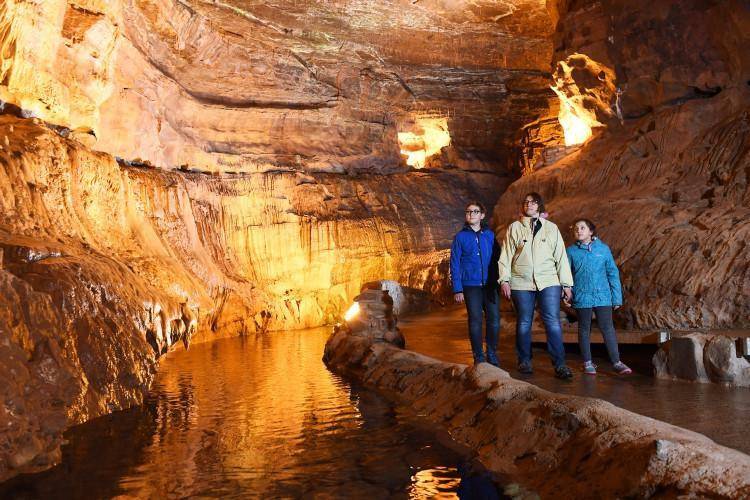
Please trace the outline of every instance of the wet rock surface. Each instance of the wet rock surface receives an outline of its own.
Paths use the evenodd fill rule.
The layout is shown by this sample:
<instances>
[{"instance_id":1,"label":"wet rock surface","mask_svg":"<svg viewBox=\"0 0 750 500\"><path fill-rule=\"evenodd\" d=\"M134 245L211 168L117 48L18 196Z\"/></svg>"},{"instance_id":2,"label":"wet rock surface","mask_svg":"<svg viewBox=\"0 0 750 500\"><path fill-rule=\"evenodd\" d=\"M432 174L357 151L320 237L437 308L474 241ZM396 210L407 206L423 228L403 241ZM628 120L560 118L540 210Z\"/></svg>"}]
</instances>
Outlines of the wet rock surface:
<instances>
[{"instance_id":1,"label":"wet rock surface","mask_svg":"<svg viewBox=\"0 0 750 500\"><path fill-rule=\"evenodd\" d=\"M678 495L736 498L750 495L750 456L719 446L704 436L620 409L601 400L553 394L511 377L504 371L485 363L473 366L443 362L381 342L339 330L328 339L324 359L331 369L359 381L413 408L447 430L456 442L470 446L489 470L506 475L542 497L553 497L562 492L579 498Z\"/></svg>"}]
</instances>

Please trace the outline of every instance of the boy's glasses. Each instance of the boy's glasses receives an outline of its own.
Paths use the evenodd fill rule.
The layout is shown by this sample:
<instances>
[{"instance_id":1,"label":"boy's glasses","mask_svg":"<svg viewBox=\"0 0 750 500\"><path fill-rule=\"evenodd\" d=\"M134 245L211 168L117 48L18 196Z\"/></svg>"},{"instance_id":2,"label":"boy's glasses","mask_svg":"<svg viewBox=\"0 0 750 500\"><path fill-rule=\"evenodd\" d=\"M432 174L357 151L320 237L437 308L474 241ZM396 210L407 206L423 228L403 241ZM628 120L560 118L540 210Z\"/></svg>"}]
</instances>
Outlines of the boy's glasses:
<instances>
[{"instance_id":1,"label":"boy's glasses","mask_svg":"<svg viewBox=\"0 0 750 500\"><path fill-rule=\"evenodd\" d=\"M465 213L467 215L477 215L481 213L481 211L479 210L473 209L475 210L466 210Z\"/></svg>"}]
</instances>

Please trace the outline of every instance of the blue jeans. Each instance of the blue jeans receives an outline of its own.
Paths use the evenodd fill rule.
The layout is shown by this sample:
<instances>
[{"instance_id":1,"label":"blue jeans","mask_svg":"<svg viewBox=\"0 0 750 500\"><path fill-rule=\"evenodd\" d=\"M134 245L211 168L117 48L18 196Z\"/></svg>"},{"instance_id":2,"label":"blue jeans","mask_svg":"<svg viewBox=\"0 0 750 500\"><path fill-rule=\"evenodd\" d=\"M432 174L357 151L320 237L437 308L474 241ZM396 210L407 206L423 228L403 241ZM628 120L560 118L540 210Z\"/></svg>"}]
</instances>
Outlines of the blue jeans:
<instances>
[{"instance_id":1,"label":"blue jeans","mask_svg":"<svg viewBox=\"0 0 750 500\"><path fill-rule=\"evenodd\" d=\"M530 363L532 358L531 345L531 330L535 305L538 300L540 307L542 320L545 326L547 341L547 349L552 359L553 364L556 368L565 365L565 352L562 340L562 331L559 318L561 293L561 286L551 286L538 291L512 290L512 298L515 308L517 317L516 332L516 350L519 363Z\"/></svg>"},{"instance_id":2,"label":"blue jeans","mask_svg":"<svg viewBox=\"0 0 750 500\"><path fill-rule=\"evenodd\" d=\"M498 364L496 351L498 342L498 335L500 323L499 314L499 303L498 292L496 288L489 289L479 286L465 286L463 291L465 303L468 315L469 335L475 364L486 360L494 364ZM486 359L483 350L482 328L483 318L483 312L486 319Z\"/></svg>"}]
</instances>

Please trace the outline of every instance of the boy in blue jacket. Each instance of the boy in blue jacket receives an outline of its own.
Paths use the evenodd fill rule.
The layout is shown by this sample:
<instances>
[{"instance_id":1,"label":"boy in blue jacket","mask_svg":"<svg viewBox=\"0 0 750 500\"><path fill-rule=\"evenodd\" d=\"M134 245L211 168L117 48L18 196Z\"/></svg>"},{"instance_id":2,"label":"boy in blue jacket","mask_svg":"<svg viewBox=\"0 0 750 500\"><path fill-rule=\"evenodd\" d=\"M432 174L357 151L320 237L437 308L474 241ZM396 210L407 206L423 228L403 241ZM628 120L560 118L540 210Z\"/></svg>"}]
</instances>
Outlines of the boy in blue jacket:
<instances>
[{"instance_id":1,"label":"boy in blue jacket","mask_svg":"<svg viewBox=\"0 0 750 500\"><path fill-rule=\"evenodd\" d=\"M494 232L487 227L485 221L486 209L481 203L473 201L465 206L465 225L455 236L451 247L450 270L455 302L465 303L468 315L469 338L475 363L488 362L499 367L499 361L496 353L498 341L499 326L498 273L499 246L496 242ZM486 320L486 357L483 349L482 332L483 314Z\"/></svg>"},{"instance_id":2,"label":"boy in blue jacket","mask_svg":"<svg viewBox=\"0 0 750 500\"><path fill-rule=\"evenodd\" d=\"M609 356L615 371L620 374L628 374L633 371L620 360L616 335L613 323L613 310L622 306L622 293L619 272L609 247L595 236L595 225L589 219L579 219L574 225L575 244L567 248L567 252L573 276L574 283L572 305L577 312L579 327L578 331L581 353L584 359L584 374L596 375L596 367L593 363L590 348L590 338L592 315L596 314L597 323L602 333Z\"/></svg>"}]
</instances>

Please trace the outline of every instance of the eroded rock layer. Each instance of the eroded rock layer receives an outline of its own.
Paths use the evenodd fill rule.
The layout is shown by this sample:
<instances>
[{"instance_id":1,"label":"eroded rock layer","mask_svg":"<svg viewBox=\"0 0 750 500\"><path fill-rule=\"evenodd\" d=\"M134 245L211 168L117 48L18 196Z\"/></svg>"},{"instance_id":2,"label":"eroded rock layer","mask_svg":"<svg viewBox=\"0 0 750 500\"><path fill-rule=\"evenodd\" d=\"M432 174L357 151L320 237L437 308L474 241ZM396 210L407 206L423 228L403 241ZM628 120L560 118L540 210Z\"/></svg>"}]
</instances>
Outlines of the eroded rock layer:
<instances>
[{"instance_id":1,"label":"eroded rock layer","mask_svg":"<svg viewBox=\"0 0 750 500\"><path fill-rule=\"evenodd\" d=\"M46 120L73 129L102 151L172 169L184 165L203 171L251 171L285 169L316 171L391 171L403 168L398 133L415 133L424 139L423 117L444 119L452 142L451 163L462 168L506 171L517 130L547 106L552 25L542 0L495 1L437 0L378 2L350 0L252 2L204 0L55 0L43 3L26 0L9 0L0 7L0 98L16 104Z\"/></svg>"},{"instance_id":2,"label":"eroded rock layer","mask_svg":"<svg viewBox=\"0 0 750 500\"><path fill-rule=\"evenodd\" d=\"M57 458L61 430L68 425L140 402L153 376L155 359L177 343L283 328L302 328L336 321L365 282L386 278L439 295L445 291L447 250L465 199L477 194L490 205L504 185L497 175L451 171L420 171L383 177L293 173L215 176L128 166L103 153L96 153L32 120L5 115L0 116L0 257L0 376L5 405L0 418L4 430L0 447L0 478L25 467L46 466Z\"/></svg>"},{"instance_id":3,"label":"eroded rock layer","mask_svg":"<svg viewBox=\"0 0 750 500\"><path fill-rule=\"evenodd\" d=\"M341 329L332 335L327 342L324 359L330 368L383 393L448 431L455 441L473 450L487 468L545 498L558 498L561 492L572 498L688 497L741 498L750 495L750 456L718 445L704 436L618 408L602 400L554 394L526 382L511 378L506 372L485 363L472 366L446 363Z\"/></svg>"},{"instance_id":4,"label":"eroded rock layer","mask_svg":"<svg viewBox=\"0 0 750 500\"><path fill-rule=\"evenodd\" d=\"M661 327L746 328L750 325L750 222L750 55L741 47L750 45L750 11L744 2L563 2L556 38L556 56L562 60L573 52L581 63L568 73L566 92L583 96L578 102L607 126L594 131L596 137L575 152L516 181L502 197L494 212L500 233L519 212L524 193L537 190L547 199L551 219L563 228L570 244L573 240L568 228L578 216L590 218L598 225L601 237L612 249L621 268L626 302L620 316L631 326L645 328ZM591 61L616 70L615 92L603 92L606 74L591 74Z\"/></svg>"}]
</instances>

